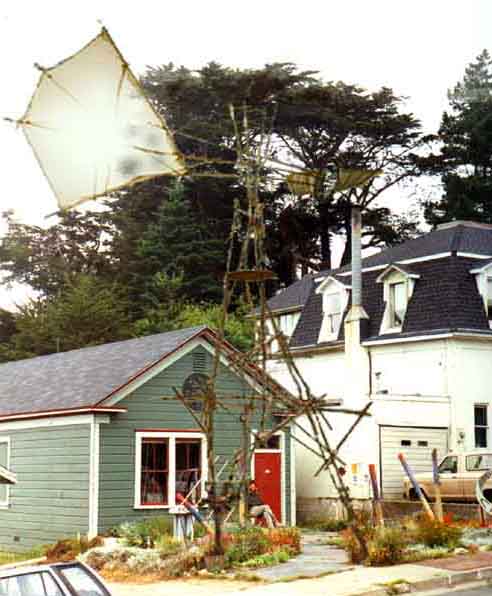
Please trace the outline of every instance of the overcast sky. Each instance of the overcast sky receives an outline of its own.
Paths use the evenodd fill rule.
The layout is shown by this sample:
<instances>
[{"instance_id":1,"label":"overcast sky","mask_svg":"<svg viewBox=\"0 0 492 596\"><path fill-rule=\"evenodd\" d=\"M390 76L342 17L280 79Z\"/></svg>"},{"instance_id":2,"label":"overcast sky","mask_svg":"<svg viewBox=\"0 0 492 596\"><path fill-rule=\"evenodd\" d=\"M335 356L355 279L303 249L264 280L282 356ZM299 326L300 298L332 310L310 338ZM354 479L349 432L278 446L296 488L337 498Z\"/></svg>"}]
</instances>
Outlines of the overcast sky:
<instances>
[{"instance_id":1,"label":"overcast sky","mask_svg":"<svg viewBox=\"0 0 492 596\"><path fill-rule=\"evenodd\" d=\"M371 90L390 85L397 94L409 97L408 105L430 133L436 130L447 103L446 90L462 78L465 66L484 48L492 49L492 0L302 0L249 0L243 3L220 0L176 2L140 0L126 4L121 1L106 0L73 2L53 0L4 0L0 7L0 116L18 118L23 114L38 78L33 62L49 67L77 50L100 31L100 19L112 35L126 59L137 74L142 73L146 66L172 62L196 68L212 60L235 67L259 67L270 62L293 61L301 68L318 70L325 79L360 84ZM21 132L0 121L1 188L0 209L13 208L21 221L38 224L45 215L56 210L56 203Z\"/></svg>"}]
</instances>

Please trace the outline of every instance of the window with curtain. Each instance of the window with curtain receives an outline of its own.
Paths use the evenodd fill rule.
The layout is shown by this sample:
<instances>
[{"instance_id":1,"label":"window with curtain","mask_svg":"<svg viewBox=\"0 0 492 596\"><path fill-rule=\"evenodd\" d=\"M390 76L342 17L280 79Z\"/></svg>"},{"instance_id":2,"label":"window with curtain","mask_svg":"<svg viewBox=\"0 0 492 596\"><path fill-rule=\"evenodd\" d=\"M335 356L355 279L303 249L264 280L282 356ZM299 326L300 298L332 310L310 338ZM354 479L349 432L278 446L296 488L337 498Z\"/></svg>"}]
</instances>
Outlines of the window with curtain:
<instances>
[{"instance_id":1,"label":"window with curtain","mask_svg":"<svg viewBox=\"0 0 492 596\"><path fill-rule=\"evenodd\" d=\"M141 461L141 505L168 505L169 466L169 444L167 438L142 438Z\"/></svg>"},{"instance_id":2,"label":"window with curtain","mask_svg":"<svg viewBox=\"0 0 492 596\"><path fill-rule=\"evenodd\" d=\"M395 328L402 327L408 303L406 282L398 282L396 283L390 284L389 288L390 294L390 307L391 327Z\"/></svg>"}]
</instances>

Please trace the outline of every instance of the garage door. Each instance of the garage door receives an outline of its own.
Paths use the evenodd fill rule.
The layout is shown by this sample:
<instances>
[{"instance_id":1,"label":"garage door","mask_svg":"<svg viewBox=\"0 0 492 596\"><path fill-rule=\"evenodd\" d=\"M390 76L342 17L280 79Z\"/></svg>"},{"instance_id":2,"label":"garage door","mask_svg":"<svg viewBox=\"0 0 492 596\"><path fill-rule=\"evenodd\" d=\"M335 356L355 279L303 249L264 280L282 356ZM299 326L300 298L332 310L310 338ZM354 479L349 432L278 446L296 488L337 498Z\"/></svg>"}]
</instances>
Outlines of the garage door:
<instances>
[{"instance_id":1,"label":"garage door","mask_svg":"<svg viewBox=\"0 0 492 596\"><path fill-rule=\"evenodd\" d=\"M384 499L402 498L402 488L405 475L398 457L398 453L403 453L415 473L432 471L432 451L435 447L438 452L438 457L444 456L448 449L448 428L398 427L380 426L380 441L382 476L382 492Z\"/></svg>"}]
</instances>

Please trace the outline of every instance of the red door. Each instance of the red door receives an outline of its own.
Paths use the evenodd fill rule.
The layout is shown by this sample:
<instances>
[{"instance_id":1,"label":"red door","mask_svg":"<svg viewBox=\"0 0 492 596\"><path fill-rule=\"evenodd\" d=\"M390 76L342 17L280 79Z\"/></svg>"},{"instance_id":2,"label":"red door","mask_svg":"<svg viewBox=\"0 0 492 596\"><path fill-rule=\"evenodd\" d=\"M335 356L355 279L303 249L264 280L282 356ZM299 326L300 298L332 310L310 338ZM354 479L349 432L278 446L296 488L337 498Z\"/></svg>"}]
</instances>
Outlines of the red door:
<instances>
[{"instance_id":1,"label":"red door","mask_svg":"<svg viewBox=\"0 0 492 596\"><path fill-rule=\"evenodd\" d=\"M262 499L265 503L269 505L278 520L282 521L281 476L281 452L263 451L257 451L254 455L254 467L255 481Z\"/></svg>"}]
</instances>

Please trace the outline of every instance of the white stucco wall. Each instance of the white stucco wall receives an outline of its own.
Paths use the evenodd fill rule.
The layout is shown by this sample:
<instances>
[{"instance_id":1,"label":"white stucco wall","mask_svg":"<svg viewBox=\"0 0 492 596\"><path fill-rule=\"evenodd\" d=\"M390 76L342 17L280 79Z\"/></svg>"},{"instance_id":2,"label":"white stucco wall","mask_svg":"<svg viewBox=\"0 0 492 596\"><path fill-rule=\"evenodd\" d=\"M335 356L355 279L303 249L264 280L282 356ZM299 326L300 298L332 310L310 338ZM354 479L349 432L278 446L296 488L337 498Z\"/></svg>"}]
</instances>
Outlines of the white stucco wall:
<instances>
[{"instance_id":1,"label":"white stucco wall","mask_svg":"<svg viewBox=\"0 0 492 596\"><path fill-rule=\"evenodd\" d=\"M296 358L296 364L315 395L342 399L345 408L358 408L369 399L373 401L371 418L364 421L341 451L350 481L352 474L352 464L356 464L357 484L352 487L354 494L368 492L364 483L369 463L379 464L379 425L422 427L449 427L449 444L451 448L474 449L474 404L489 404L489 425L492 421L492 386L489 381L492 374L492 342L457 339L436 339L423 341L373 346L369 348L372 373L372 395L356 396L350 395L348 378L351 373L344 351L334 351L307 357ZM314 479L313 474L319 467L319 460L311 453L298 444L297 449L297 490L300 497L314 497L333 496L326 472ZM327 433L334 445L354 421L351 416L329 414L334 430ZM274 378L292 391L296 389L285 366L281 361L270 361L269 372ZM459 431L464 432L465 439L460 442ZM492 431L489 437L489 446L492 447Z\"/></svg>"}]
</instances>

